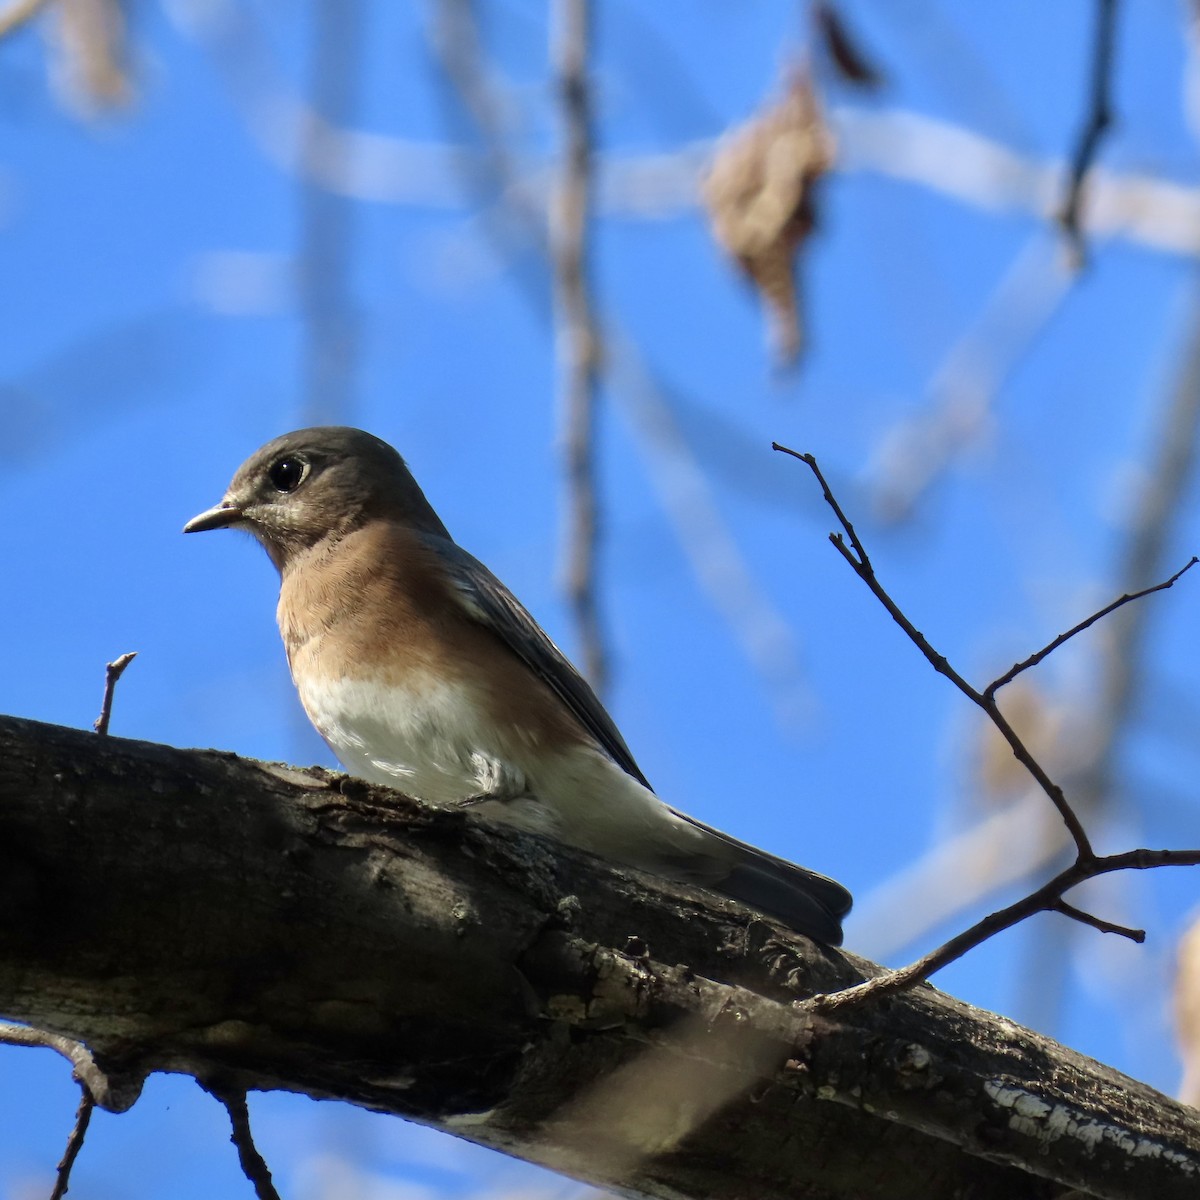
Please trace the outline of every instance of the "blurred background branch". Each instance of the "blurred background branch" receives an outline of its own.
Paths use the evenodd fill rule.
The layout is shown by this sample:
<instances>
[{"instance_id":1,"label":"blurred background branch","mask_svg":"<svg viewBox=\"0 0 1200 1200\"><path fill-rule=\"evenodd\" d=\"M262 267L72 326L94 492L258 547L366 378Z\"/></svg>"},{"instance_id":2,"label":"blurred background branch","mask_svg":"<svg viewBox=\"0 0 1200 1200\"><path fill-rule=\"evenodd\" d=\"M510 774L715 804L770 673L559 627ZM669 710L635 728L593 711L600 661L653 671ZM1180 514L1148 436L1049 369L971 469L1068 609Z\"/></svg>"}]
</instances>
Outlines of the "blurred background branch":
<instances>
[{"instance_id":1,"label":"blurred background branch","mask_svg":"<svg viewBox=\"0 0 1200 1200\"><path fill-rule=\"evenodd\" d=\"M565 478L566 540L563 552L565 587L574 615L585 675L603 697L609 676L609 662L599 610L597 557L602 523L597 475L597 408L599 379L604 350L591 296L590 233L593 180L593 102L589 66L592 14L590 0L557 0L551 20L551 54L562 124L562 161L551 205L549 242L554 271L556 350Z\"/></svg>"},{"instance_id":2,"label":"blurred background branch","mask_svg":"<svg viewBox=\"0 0 1200 1200\"><path fill-rule=\"evenodd\" d=\"M10 0L9 4L0 9L0 37L6 36L36 16L51 3L51 0Z\"/></svg>"}]
</instances>

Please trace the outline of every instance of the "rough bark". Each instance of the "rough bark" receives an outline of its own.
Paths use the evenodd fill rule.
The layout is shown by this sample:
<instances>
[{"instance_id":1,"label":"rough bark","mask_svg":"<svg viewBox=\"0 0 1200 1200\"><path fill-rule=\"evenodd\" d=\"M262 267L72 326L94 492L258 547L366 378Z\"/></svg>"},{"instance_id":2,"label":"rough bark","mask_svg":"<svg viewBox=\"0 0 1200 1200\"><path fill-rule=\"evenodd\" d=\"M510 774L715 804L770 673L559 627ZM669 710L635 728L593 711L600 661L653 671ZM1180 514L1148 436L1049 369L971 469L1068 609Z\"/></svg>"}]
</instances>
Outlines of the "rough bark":
<instances>
[{"instance_id":1,"label":"rough bark","mask_svg":"<svg viewBox=\"0 0 1200 1200\"><path fill-rule=\"evenodd\" d=\"M822 949L727 901L609 867L588 856L327 773L271 766L215 752L183 751L0 716L0 1013L85 1041L120 1083L111 1104L128 1103L145 1072L175 1070L227 1086L302 1091L412 1118L612 1189L643 1196L811 1200L1060 1197L1069 1189L1114 1200L1193 1198L1200 1187L1200 1114L1064 1047L929 988L825 1019L795 1009L795 999L844 985L878 969L850 955Z\"/></svg>"}]
</instances>

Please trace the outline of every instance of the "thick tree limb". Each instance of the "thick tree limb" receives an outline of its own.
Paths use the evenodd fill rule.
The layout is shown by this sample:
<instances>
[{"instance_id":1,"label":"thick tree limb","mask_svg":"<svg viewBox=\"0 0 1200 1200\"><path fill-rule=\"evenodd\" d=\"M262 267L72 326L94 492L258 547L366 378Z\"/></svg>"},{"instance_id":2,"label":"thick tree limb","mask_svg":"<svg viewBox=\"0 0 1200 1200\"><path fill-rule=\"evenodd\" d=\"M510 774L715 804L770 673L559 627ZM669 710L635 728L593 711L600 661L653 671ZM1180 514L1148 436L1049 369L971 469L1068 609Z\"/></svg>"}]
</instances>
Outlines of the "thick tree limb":
<instances>
[{"instance_id":1,"label":"thick tree limb","mask_svg":"<svg viewBox=\"0 0 1200 1200\"><path fill-rule=\"evenodd\" d=\"M94 735L3 717L0 732L0 1012L86 1043L103 1069L126 1075L169 1069L220 1082L225 1090L286 1088L410 1117L629 1195L912 1200L956 1196L1050 1200L1068 1187L1109 1200L1192 1198L1200 1184L1200 1114L1037 1035L926 988L835 1015L797 1011L796 999L845 986L878 968L793 936L729 902L609 868L595 859L339 777Z\"/></svg>"}]
</instances>

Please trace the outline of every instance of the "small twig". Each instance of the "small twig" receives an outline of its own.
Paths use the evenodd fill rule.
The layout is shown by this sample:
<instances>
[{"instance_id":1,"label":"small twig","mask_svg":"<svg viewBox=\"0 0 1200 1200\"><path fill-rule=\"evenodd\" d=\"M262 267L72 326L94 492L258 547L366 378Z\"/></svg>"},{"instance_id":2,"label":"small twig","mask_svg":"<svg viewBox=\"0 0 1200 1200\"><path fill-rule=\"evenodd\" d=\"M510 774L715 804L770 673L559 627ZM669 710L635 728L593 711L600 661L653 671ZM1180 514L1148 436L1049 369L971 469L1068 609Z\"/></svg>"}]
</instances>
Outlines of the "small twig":
<instances>
[{"instance_id":1,"label":"small twig","mask_svg":"<svg viewBox=\"0 0 1200 1200\"><path fill-rule=\"evenodd\" d=\"M831 491L813 456L807 453L801 453L773 441L772 449L789 455L807 464L813 471L822 489L824 499L829 504L846 533L858 557L858 564L870 571L871 567L869 557L854 528Z\"/></svg>"},{"instance_id":2,"label":"small twig","mask_svg":"<svg viewBox=\"0 0 1200 1200\"><path fill-rule=\"evenodd\" d=\"M982 692L974 687L920 633L879 582L861 542L830 489L814 457L773 443L773 447L805 463L812 471L844 531L829 534L833 544L932 665L985 712L1057 808L1076 845L1076 860L1035 892L986 917L913 964L830 996L818 996L805 1003L827 1012L871 997L897 992L913 986L999 932L1039 912L1055 911L1102 931L1118 934L1139 942L1145 939L1145 932L1102 920L1064 901L1066 892L1088 879L1121 870L1200 864L1200 850L1137 850L1097 857L1081 823L1059 786L1052 781L999 710L993 692L1025 668L1043 660L1057 646L1104 615L1138 597L1169 587L1196 562L1195 558L1167 581L1120 599L1061 636Z\"/></svg>"},{"instance_id":3,"label":"small twig","mask_svg":"<svg viewBox=\"0 0 1200 1200\"><path fill-rule=\"evenodd\" d=\"M1078 141L1072 159L1067 194L1057 220L1067 239L1073 266L1078 269L1086 265L1086 247L1081 226L1082 197L1084 181L1096 155L1101 139L1113 123L1111 98L1117 0L1097 0L1095 39L1093 44L1091 77L1089 83L1089 115Z\"/></svg>"},{"instance_id":4,"label":"small twig","mask_svg":"<svg viewBox=\"0 0 1200 1200\"><path fill-rule=\"evenodd\" d=\"M830 995L819 995L801 1003L824 1012L835 1011L867 1000L909 989L956 960L986 940L1039 912L1057 911L1103 931L1122 935L1139 942L1144 939L1144 932L1103 922L1061 900L1064 893L1088 879L1123 870L1200 865L1200 850L1151 850L1143 848L1087 860L1079 859L1031 894L986 917L933 951L907 966Z\"/></svg>"},{"instance_id":5,"label":"small twig","mask_svg":"<svg viewBox=\"0 0 1200 1200\"><path fill-rule=\"evenodd\" d=\"M245 1090L226 1087L212 1082L200 1080L201 1085L224 1106L230 1118L232 1131L230 1140L236 1148L243 1173L253 1186L258 1200L280 1200L267 1163L255 1146L251 1131Z\"/></svg>"},{"instance_id":6,"label":"small twig","mask_svg":"<svg viewBox=\"0 0 1200 1200\"><path fill-rule=\"evenodd\" d=\"M1097 917L1061 899L1049 908L1083 924L1091 926L1101 932L1123 936L1139 944L1145 943L1146 930L1112 923Z\"/></svg>"},{"instance_id":7,"label":"small twig","mask_svg":"<svg viewBox=\"0 0 1200 1200\"><path fill-rule=\"evenodd\" d=\"M63 1155L57 1167L55 1184L49 1200L62 1200L69 1188L70 1175L77 1157L83 1146L92 1113L96 1103L87 1085L80 1083L81 1097L74 1124L67 1140Z\"/></svg>"},{"instance_id":8,"label":"small twig","mask_svg":"<svg viewBox=\"0 0 1200 1200\"><path fill-rule=\"evenodd\" d=\"M127 652L106 665L105 686L101 712L94 725L95 732L103 736L108 734L110 719L116 684L128 666L136 656L138 652Z\"/></svg>"},{"instance_id":9,"label":"small twig","mask_svg":"<svg viewBox=\"0 0 1200 1200\"><path fill-rule=\"evenodd\" d=\"M1171 588L1177 580L1200 560L1194 555L1186 564L1166 580L1132 593L1126 593L1065 632L1060 634L1040 650L1014 665L1003 675L992 681L983 691L984 697L991 698L999 690L1027 669L1038 664L1061 645L1096 622L1128 603L1154 593Z\"/></svg>"},{"instance_id":10,"label":"small twig","mask_svg":"<svg viewBox=\"0 0 1200 1200\"><path fill-rule=\"evenodd\" d=\"M803 454L773 442L773 449L786 453L805 463L812 470L854 549L847 547L841 533L830 533L830 540L935 670L947 678L965 695L985 711L1009 744L1015 756L1033 776L1059 812L1082 858L1095 857L1085 829L1059 787L1036 760L999 709L993 697L986 696L967 681L912 623L880 583L859 538L834 497L814 457L810 454Z\"/></svg>"},{"instance_id":11,"label":"small twig","mask_svg":"<svg viewBox=\"0 0 1200 1200\"><path fill-rule=\"evenodd\" d=\"M33 18L42 9L47 6L50 0L14 0L10 7L0 13L0 37L6 36Z\"/></svg>"}]
</instances>

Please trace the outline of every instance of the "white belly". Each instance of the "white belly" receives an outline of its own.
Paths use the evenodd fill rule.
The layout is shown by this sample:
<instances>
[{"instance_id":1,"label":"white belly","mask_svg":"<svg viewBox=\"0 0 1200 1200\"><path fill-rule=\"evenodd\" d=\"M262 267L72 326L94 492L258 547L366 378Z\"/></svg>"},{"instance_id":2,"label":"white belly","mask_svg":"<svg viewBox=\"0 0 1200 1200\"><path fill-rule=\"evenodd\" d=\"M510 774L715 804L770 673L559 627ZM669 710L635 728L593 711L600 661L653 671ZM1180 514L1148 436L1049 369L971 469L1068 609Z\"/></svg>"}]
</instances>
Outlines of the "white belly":
<instances>
[{"instance_id":1,"label":"white belly","mask_svg":"<svg viewBox=\"0 0 1200 1200\"><path fill-rule=\"evenodd\" d=\"M351 774L436 803L451 803L490 793L519 794L525 787L524 778L508 747L497 745L496 731L485 720L466 689L431 680L423 680L419 688L389 686L376 681L340 679L313 684L310 680L296 681L301 700L315 727Z\"/></svg>"},{"instance_id":2,"label":"white belly","mask_svg":"<svg viewBox=\"0 0 1200 1200\"><path fill-rule=\"evenodd\" d=\"M342 679L315 684L297 682L301 700L312 722L350 774L436 804L452 804L492 797L472 809L484 816L577 845L605 857L655 870L664 856L702 852L708 839L695 827L678 819L658 798L597 748L578 743L561 749L537 745L514 726L499 730L484 714L467 688L427 679L418 687L388 686L376 681Z\"/></svg>"}]
</instances>

